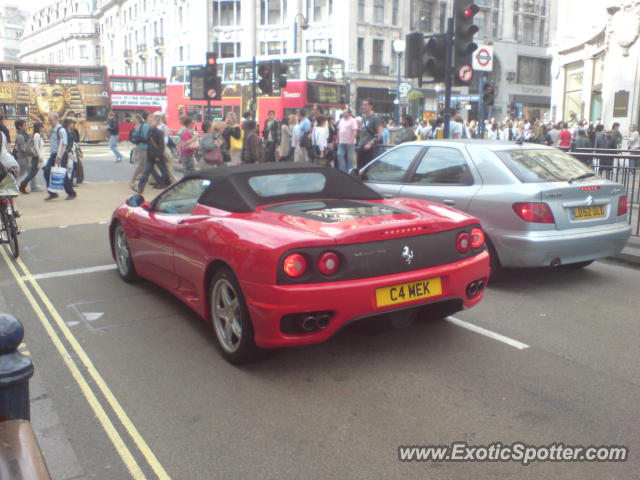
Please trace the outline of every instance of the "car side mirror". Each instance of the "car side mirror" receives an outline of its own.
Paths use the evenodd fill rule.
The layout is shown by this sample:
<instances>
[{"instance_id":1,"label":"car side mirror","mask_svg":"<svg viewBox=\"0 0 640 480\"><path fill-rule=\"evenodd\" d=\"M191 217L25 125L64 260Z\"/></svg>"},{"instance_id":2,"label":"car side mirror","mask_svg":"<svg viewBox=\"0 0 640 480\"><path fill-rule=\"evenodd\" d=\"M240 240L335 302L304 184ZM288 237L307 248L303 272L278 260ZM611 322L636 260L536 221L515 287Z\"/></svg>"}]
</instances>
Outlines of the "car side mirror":
<instances>
[{"instance_id":1,"label":"car side mirror","mask_svg":"<svg viewBox=\"0 0 640 480\"><path fill-rule=\"evenodd\" d=\"M350 175L356 178L361 179L361 177L359 169L354 167L349 170L349 175Z\"/></svg>"},{"instance_id":2,"label":"car side mirror","mask_svg":"<svg viewBox=\"0 0 640 480\"><path fill-rule=\"evenodd\" d=\"M143 204L145 200L143 196L139 194L136 194L131 196L127 199L125 203L129 206L133 207L137 207Z\"/></svg>"},{"instance_id":3,"label":"car side mirror","mask_svg":"<svg viewBox=\"0 0 640 480\"><path fill-rule=\"evenodd\" d=\"M150 203L148 202L143 202L140 206L143 210L147 211L151 211L152 209L152 207Z\"/></svg>"}]
</instances>

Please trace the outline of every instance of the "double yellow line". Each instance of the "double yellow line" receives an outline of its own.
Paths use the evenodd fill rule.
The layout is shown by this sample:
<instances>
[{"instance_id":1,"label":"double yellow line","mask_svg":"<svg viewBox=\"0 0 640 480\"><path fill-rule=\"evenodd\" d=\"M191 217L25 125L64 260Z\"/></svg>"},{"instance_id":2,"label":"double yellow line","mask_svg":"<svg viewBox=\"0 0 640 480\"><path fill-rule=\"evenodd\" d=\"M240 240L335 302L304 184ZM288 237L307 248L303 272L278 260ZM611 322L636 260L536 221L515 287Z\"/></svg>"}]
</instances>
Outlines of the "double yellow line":
<instances>
[{"instance_id":1,"label":"double yellow line","mask_svg":"<svg viewBox=\"0 0 640 480\"><path fill-rule=\"evenodd\" d=\"M169 476L122 407L90 359L47 296L21 259L17 259L16 263L22 271L26 282L20 274L18 270L3 248L0 247L0 253L16 281L70 372L126 467L134 480L145 480L147 477L136 460L85 377L86 374L95 384L111 409L157 477L162 480L170 480ZM44 312L25 282L29 284L48 312L52 320L53 324ZM55 324L69 345L70 351L65 345L53 325ZM84 375L77 362L71 354L70 349L85 369Z\"/></svg>"}]
</instances>

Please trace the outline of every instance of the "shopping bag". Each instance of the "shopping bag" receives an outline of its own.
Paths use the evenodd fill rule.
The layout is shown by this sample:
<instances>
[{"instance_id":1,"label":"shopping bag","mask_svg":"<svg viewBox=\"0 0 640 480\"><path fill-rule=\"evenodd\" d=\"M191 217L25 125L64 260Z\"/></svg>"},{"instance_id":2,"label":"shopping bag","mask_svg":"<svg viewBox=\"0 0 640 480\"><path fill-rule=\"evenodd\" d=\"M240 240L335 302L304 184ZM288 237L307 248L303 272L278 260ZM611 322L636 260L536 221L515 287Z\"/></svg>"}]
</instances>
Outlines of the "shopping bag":
<instances>
[{"instance_id":1,"label":"shopping bag","mask_svg":"<svg viewBox=\"0 0 640 480\"><path fill-rule=\"evenodd\" d=\"M66 168L55 166L51 168L50 180L48 189L50 193L64 192L64 184L67 171Z\"/></svg>"}]
</instances>

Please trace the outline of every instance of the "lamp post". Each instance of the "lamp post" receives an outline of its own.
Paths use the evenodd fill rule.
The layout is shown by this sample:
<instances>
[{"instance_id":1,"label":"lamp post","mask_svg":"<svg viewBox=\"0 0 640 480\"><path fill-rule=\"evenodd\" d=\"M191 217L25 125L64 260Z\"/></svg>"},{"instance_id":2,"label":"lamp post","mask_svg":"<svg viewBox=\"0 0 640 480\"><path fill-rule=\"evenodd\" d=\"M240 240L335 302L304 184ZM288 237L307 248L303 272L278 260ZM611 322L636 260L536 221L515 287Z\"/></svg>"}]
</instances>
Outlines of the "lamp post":
<instances>
[{"instance_id":1,"label":"lamp post","mask_svg":"<svg viewBox=\"0 0 640 480\"><path fill-rule=\"evenodd\" d=\"M434 88L436 93L436 120L439 116L440 111L439 108L439 95L441 88L440 84L436 84Z\"/></svg>"},{"instance_id":2,"label":"lamp post","mask_svg":"<svg viewBox=\"0 0 640 480\"><path fill-rule=\"evenodd\" d=\"M294 26L293 47L294 53L298 53L298 18L301 18L300 28L303 30L307 30L309 27L306 17L301 13L297 13L294 19Z\"/></svg>"},{"instance_id":3,"label":"lamp post","mask_svg":"<svg viewBox=\"0 0 640 480\"><path fill-rule=\"evenodd\" d=\"M401 55L405 52L406 44L405 40L397 39L392 42L393 49L397 56L397 74L396 97L396 119L397 125L401 125L400 116L400 94L401 72Z\"/></svg>"}]
</instances>

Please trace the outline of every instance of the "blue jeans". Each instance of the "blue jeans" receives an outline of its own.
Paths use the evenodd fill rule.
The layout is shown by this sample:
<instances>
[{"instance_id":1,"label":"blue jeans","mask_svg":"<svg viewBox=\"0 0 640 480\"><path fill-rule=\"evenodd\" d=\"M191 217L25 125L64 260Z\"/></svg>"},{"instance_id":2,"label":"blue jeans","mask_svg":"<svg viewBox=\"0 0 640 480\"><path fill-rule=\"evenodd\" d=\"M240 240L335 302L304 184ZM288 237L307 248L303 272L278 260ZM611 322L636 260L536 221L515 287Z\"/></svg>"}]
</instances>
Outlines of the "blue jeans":
<instances>
[{"instance_id":1,"label":"blue jeans","mask_svg":"<svg viewBox=\"0 0 640 480\"><path fill-rule=\"evenodd\" d=\"M25 186L31 182L31 189L33 190L37 188L36 175L38 171L39 167L39 157L31 157L29 173L24 177L21 183L25 185Z\"/></svg>"},{"instance_id":2,"label":"blue jeans","mask_svg":"<svg viewBox=\"0 0 640 480\"><path fill-rule=\"evenodd\" d=\"M118 142L118 135L111 135L109 139L109 147L114 154L116 158L116 161L122 161L123 155L119 152L117 148Z\"/></svg>"},{"instance_id":3,"label":"blue jeans","mask_svg":"<svg viewBox=\"0 0 640 480\"><path fill-rule=\"evenodd\" d=\"M337 158L337 165L339 169L347 173L353 168L355 159L355 144L347 144L341 143L338 145Z\"/></svg>"}]
</instances>

